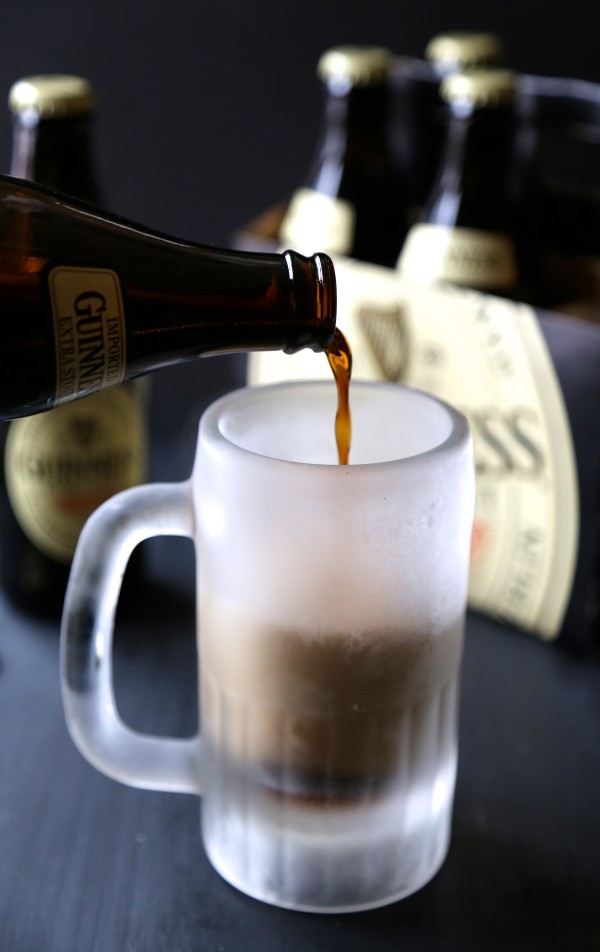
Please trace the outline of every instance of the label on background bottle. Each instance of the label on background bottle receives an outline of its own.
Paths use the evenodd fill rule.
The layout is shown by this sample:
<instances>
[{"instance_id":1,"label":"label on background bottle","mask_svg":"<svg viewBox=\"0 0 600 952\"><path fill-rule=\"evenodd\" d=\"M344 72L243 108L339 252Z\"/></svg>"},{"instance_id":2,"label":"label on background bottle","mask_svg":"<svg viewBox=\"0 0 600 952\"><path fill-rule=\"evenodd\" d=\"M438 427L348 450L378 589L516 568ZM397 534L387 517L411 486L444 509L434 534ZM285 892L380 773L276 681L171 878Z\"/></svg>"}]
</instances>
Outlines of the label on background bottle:
<instances>
[{"instance_id":1,"label":"label on background bottle","mask_svg":"<svg viewBox=\"0 0 600 952\"><path fill-rule=\"evenodd\" d=\"M411 281L428 283L439 281L470 287L485 289L509 289L517 285L517 265L512 241L506 236L477 230L422 224L411 228L401 255L399 268L402 276Z\"/></svg>"},{"instance_id":2,"label":"label on background bottle","mask_svg":"<svg viewBox=\"0 0 600 952\"><path fill-rule=\"evenodd\" d=\"M57 379L56 388L56 403L72 400L78 395L92 392L123 382L126 362L126 341L123 303L118 275L110 270L58 266L50 271L48 281L55 333Z\"/></svg>"},{"instance_id":3,"label":"label on background bottle","mask_svg":"<svg viewBox=\"0 0 600 952\"><path fill-rule=\"evenodd\" d=\"M142 482L146 471L145 419L143 409L132 385L125 385L88 396L80 401L60 406L48 412L13 421L9 426L5 454L6 482L10 503L23 531L39 550L60 562L70 563L83 524L96 507L114 493Z\"/></svg>"},{"instance_id":4,"label":"label on background bottle","mask_svg":"<svg viewBox=\"0 0 600 952\"><path fill-rule=\"evenodd\" d=\"M298 190L293 194L280 230L279 240L281 244L292 247L301 253L309 255L320 251L332 254L348 254L352 248L355 229L355 209L349 202L327 196L312 189L304 188Z\"/></svg>"},{"instance_id":5,"label":"label on background bottle","mask_svg":"<svg viewBox=\"0 0 600 952\"><path fill-rule=\"evenodd\" d=\"M579 506L576 464L570 427L559 382L533 310L525 305L459 288L431 288L409 284L392 271L345 259L335 259L338 291L338 326L348 338L353 351L353 378L391 380L433 393L464 411L472 427L477 471L476 513L473 532L469 599L471 607L549 639L558 636L571 592L579 541ZM305 350L291 358L271 352L250 355L249 382L255 385L281 379L327 378L329 373L325 357Z\"/></svg>"}]
</instances>

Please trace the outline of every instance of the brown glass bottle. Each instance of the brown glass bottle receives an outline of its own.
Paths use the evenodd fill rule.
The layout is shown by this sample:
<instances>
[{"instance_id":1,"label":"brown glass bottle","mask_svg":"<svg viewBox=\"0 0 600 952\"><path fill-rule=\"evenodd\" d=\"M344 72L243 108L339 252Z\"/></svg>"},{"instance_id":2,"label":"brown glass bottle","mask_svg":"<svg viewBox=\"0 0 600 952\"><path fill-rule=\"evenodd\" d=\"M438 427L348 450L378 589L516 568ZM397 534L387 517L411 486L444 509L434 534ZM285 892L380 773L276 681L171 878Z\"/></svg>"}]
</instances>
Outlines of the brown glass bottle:
<instances>
[{"instance_id":1,"label":"brown glass bottle","mask_svg":"<svg viewBox=\"0 0 600 952\"><path fill-rule=\"evenodd\" d=\"M292 251L279 254L242 252L179 241L45 188L6 176L0 176L0 307L7 318L2 329L3 373L0 378L0 418L34 413L163 367L211 353L279 349L291 354L305 347L323 351L335 331L336 295L334 267L326 254L307 258Z\"/></svg>"},{"instance_id":2,"label":"brown glass bottle","mask_svg":"<svg viewBox=\"0 0 600 952\"><path fill-rule=\"evenodd\" d=\"M113 494L148 479L147 388L136 380L45 413L2 424L3 470L0 482L0 584L14 602L37 613L54 614L60 612L76 543L83 524L97 505ZM91 85L80 76L44 75L25 78L14 84L8 95L13 127L11 169L12 174L43 183L97 204L101 200L92 154L92 125L95 105ZM127 590L141 571L141 558L137 552Z\"/></svg>"},{"instance_id":3,"label":"brown glass bottle","mask_svg":"<svg viewBox=\"0 0 600 952\"><path fill-rule=\"evenodd\" d=\"M498 68L504 65L506 58L504 45L500 37L491 33L471 31L451 31L433 36L427 44L417 81L410 84L408 93L401 98L401 115L394 115L393 135L396 149L403 157L404 173L411 196L411 225L416 220L430 193L441 161L449 118L448 104L440 97L440 83L448 75L470 69ZM403 126L408 115L408 129Z\"/></svg>"},{"instance_id":4,"label":"brown glass bottle","mask_svg":"<svg viewBox=\"0 0 600 952\"><path fill-rule=\"evenodd\" d=\"M421 283L446 282L522 300L529 298L529 276L518 234L518 192L514 158L514 106L516 83L514 74L507 70L475 70L449 75L441 84L441 95L447 101L451 113L444 153L436 181L418 222L410 231L398 262L399 270L407 279Z\"/></svg>"},{"instance_id":5,"label":"brown glass bottle","mask_svg":"<svg viewBox=\"0 0 600 952\"><path fill-rule=\"evenodd\" d=\"M450 31L433 36L425 48L425 59L430 63L440 80L453 73L467 70L498 67L504 64L506 56L503 42L496 34L476 31Z\"/></svg>"},{"instance_id":6,"label":"brown glass bottle","mask_svg":"<svg viewBox=\"0 0 600 952\"><path fill-rule=\"evenodd\" d=\"M388 139L388 119L390 103L389 73L392 57L387 49L366 47L336 47L325 52L319 60L317 72L326 89L322 130L312 166L303 187L294 193L280 229L280 240L308 253L319 249L390 267L394 266L407 230L406 202L401 189Z\"/></svg>"},{"instance_id":7,"label":"brown glass bottle","mask_svg":"<svg viewBox=\"0 0 600 952\"><path fill-rule=\"evenodd\" d=\"M50 186L55 189L99 205L101 198L92 150L92 125L95 112L95 97L88 80L77 76L51 74L27 77L15 83L10 89L8 103L12 118L11 174Z\"/></svg>"}]
</instances>

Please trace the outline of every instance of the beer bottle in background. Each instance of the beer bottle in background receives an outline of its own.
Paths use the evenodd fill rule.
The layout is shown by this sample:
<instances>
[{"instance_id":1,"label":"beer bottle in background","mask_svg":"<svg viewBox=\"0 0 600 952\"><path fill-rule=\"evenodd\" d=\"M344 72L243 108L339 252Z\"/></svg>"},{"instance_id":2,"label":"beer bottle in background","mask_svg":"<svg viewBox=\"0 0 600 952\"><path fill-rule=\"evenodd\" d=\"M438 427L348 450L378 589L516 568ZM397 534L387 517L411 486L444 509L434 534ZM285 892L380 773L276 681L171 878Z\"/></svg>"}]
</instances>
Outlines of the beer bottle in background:
<instances>
[{"instance_id":1,"label":"beer bottle in background","mask_svg":"<svg viewBox=\"0 0 600 952\"><path fill-rule=\"evenodd\" d=\"M367 46L334 47L321 56L316 70L326 89L322 131L313 164L304 186L294 193L280 228L280 242L309 254L319 249L390 267L394 266L406 232L406 205L388 141L388 120L390 101L389 73L393 56L387 49Z\"/></svg>"},{"instance_id":2,"label":"beer bottle in background","mask_svg":"<svg viewBox=\"0 0 600 952\"><path fill-rule=\"evenodd\" d=\"M517 157L522 179L522 219L536 267L535 305L600 324L600 199L597 134L600 116L597 86L580 81L551 79L525 75L519 79L518 146Z\"/></svg>"},{"instance_id":3,"label":"beer bottle in background","mask_svg":"<svg viewBox=\"0 0 600 952\"><path fill-rule=\"evenodd\" d=\"M417 223L411 228L398 262L400 273L409 280L421 283L445 282L521 300L529 299L529 269L525 261L518 231L518 189L514 158L516 76L512 71L487 69L451 74L442 81L440 93L449 106L450 118L442 162L430 196Z\"/></svg>"},{"instance_id":4,"label":"beer bottle in background","mask_svg":"<svg viewBox=\"0 0 600 952\"><path fill-rule=\"evenodd\" d=\"M16 82L9 91L8 103L12 118L12 138L11 173L16 176L45 184L94 204L100 204L100 193L92 153L92 123L95 110L95 99L90 83L83 77L53 74L28 77Z\"/></svg>"},{"instance_id":5,"label":"beer bottle in background","mask_svg":"<svg viewBox=\"0 0 600 952\"><path fill-rule=\"evenodd\" d=\"M431 38L424 51L424 61L419 82L412 83L400 98L400 116L396 106L393 117L392 135L394 150L401 155L405 169L404 174L411 196L410 225L416 221L433 185L443 150L449 118L448 106L440 95L440 82L445 76L468 69L504 66L506 55L502 40L494 34L469 31L440 33ZM404 128L407 114L409 129Z\"/></svg>"},{"instance_id":6,"label":"beer bottle in background","mask_svg":"<svg viewBox=\"0 0 600 952\"><path fill-rule=\"evenodd\" d=\"M4 589L14 601L31 610L48 613L60 611L76 542L83 524L94 509L107 497L147 479L147 393L137 381L90 396L82 402L67 404L46 414L27 417L3 425L4 455L0 535L0 580ZM84 78L66 75L45 75L26 78L14 84L8 96L13 125L11 174L47 185L95 204L101 201L92 152L93 90ZM140 572L140 557L135 560L136 572Z\"/></svg>"},{"instance_id":7,"label":"beer bottle in background","mask_svg":"<svg viewBox=\"0 0 600 952\"><path fill-rule=\"evenodd\" d=\"M428 43L425 50L425 58L441 79L452 73L478 68L491 68L503 66L506 60L505 48L501 39L496 35L491 33L470 31L451 31L434 36Z\"/></svg>"},{"instance_id":8,"label":"beer bottle in background","mask_svg":"<svg viewBox=\"0 0 600 952\"><path fill-rule=\"evenodd\" d=\"M336 328L336 285L333 264L325 253L308 258L293 251L265 254L222 249L176 239L37 184L8 176L0 176L0 310L11 319L3 321L0 339L3 367L0 376L0 420L37 413L164 367L205 355L258 350L282 350L291 355L304 347L323 352L331 342Z\"/></svg>"}]
</instances>

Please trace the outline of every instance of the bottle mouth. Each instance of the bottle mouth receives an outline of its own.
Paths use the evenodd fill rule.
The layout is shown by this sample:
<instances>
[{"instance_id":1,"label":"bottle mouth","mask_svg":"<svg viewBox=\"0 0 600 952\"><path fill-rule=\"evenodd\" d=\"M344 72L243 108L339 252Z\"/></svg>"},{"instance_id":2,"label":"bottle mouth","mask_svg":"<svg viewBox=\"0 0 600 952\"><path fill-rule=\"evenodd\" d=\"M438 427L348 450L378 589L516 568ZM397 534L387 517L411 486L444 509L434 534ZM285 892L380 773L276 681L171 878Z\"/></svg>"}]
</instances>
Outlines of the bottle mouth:
<instances>
[{"instance_id":1,"label":"bottle mouth","mask_svg":"<svg viewBox=\"0 0 600 952\"><path fill-rule=\"evenodd\" d=\"M285 353L292 354L304 348L309 348L316 352L325 351L331 343L336 327L337 301L337 291L335 271L332 259L326 253L316 253L307 258L297 252L287 250L284 255L290 277L294 287L294 320L292 333L285 349ZM304 281L298 282L299 272L303 275Z\"/></svg>"},{"instance_id":2,"label":"bottle mouth","mask_svg":"<svg viewBox=\"0 0 600 952\"><path fill-rule=\"evenodd\" d=\"M332 341L336 327L337 307L337 288L335 270L333 262L329 256L323 253L318 253L313 256L314 265L318 275L318 288L319 304L317 320L322 326L324 337L318 342L320 350L324 350Z\"/></svg>"}]
</instances>

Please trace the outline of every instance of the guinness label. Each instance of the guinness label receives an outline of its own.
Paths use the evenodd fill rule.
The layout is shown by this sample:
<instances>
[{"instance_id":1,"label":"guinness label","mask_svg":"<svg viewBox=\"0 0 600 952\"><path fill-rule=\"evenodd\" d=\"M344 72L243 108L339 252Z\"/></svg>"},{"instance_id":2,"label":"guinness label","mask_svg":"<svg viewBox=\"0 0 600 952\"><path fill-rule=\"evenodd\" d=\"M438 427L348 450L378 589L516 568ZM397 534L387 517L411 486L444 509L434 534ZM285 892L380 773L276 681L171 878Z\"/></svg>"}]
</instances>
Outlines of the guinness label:
<instances>
[{"instance_id":1,"label":"guinness label","mask_svg":"<svg viewBox=\"0 0 600 952\"><path fill-rule=\"evenodd\" d=\"M437 281L483 289L509 289L517 283L517 266L512 242L507 236L475 230L424 224L414 226L410 231L401 255L399 268L402 276L411 281L429 283Z\"/></svg>"},{"instance_id":2,"label":"guinness label","mask_svg":"<svg viewBox=\"0 0 600 952\"><path fill-rule=\"evenodd\" d=\"M571 432L564 400L552 361L533 310L525 305L456 287L435 288L407 283L396 272L348 259L335 258L338 293L338 326L349 339L353 352L353 379L382 379L396 381L431 393L458 407L470 420L475 450L477 498L473 533L469 596L471 607L550 640L559 634L571 592L579 544L579 502L576 464ZM308 351L297 354L293 361L277 353L254 353L249 358L249 383L256 384L291 378L328 378L326 362Z\"/></svg>"},{"instance_id":3,"label":"guinness label","mask_svg":"<svg viewBox=\"0 0 600 952\"><path fill-rule=\"evenodd\" d=\"M296 191L292 197L280 230L279 243L290 246L304 254L312 254L320 250L331 254L348 254L352 248L355 229L355 210L349 202L332 198L308 188L304 188Z\"/></svg>"},{"instance_id":4,"label":"guinness label","mask_svg":"<svg viewBox=\"0 0 600 952\"><path fill-rule=\"evenodd\" d=\"M146 472L146 437L142 403L136 394L135 384L126 384L53 409L49 412L15 420L10 424L5 451L6 483L11 506L24 532L40 551L61 562L70 563L83 524L98 505L117 492L142 482Z\"/></svg>"},{"instance_id":5,"label":"guinness label","mask_svg":"<svg viewBox=\"0 0 600 952\"><path fill-rule=\"evenodd\" d=\"M126 362L126 342L124 312L119 278L114 271L61 266L53 269L49 275L49 290L55 330L57 376L56 403L63 403L79 396L121 383L124 379Z\"/></svg>"}]
</instances>

